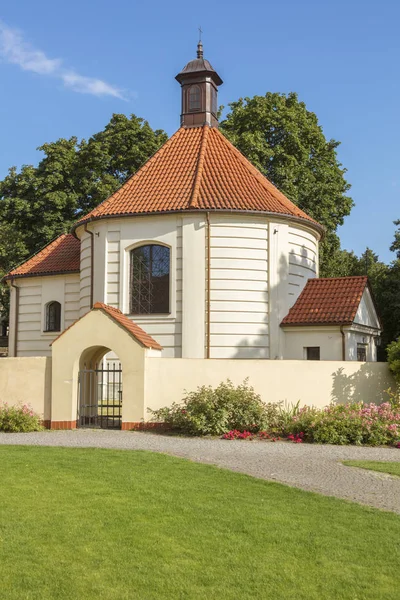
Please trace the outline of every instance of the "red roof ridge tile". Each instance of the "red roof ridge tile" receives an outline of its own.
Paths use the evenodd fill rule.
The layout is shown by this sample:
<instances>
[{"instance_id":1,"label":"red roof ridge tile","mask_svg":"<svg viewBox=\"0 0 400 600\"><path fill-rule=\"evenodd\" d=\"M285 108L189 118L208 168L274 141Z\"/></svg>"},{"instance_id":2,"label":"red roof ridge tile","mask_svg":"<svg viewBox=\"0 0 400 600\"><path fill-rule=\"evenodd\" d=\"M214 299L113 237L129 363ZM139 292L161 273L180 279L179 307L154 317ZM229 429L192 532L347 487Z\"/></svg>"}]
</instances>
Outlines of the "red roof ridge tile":
<instances>
[{"instance_id":1,"label":"red roof ridge tile","mask_svg":"<svg viewBox=\"0 0 400 600\"><path fill-rule=\"evenodd\" d=\"M353 279L369 281L368 280L368 276L364 275L354 275L350 276L346 276L328 277L321 277L309 279L307 283L316 282L326 281L341 280L355 280Z\"/></svg>"},{"instance_id":2,"label":"red roof ridge tile","mask_svg":"<svg viewBox=\"0 0 400 600\"><path fill-rule=\"evenodd\" d=\"M208 133L210 129L208 125L204 125L203 128L201 141L196 170L195 179L194 181L192 195L189 203L189 207L198 207L198 199L200 188L201 181L203 174L203 169L208 137Z\"/></svg>"}]
</instances>

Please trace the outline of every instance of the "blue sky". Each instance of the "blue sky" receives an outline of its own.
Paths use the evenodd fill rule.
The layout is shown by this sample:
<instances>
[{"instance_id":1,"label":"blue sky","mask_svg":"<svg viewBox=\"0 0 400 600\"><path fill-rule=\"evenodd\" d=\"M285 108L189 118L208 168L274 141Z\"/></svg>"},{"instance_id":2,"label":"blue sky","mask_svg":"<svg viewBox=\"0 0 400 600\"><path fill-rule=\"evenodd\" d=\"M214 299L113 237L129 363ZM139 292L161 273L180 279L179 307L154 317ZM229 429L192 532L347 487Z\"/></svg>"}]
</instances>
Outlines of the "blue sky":
<instances>
[{"instance_id":1,"label":"blue sky","mask_svg":"<svg viewBox=\"0 0 400 600\"><path fill-rule=\"evenodd\" d=\"M388 251L394 235L393 219L400 218L399 110L400 3L393 0L340 0L328 3L317 0L286 0L279 3L251 0L247 2L204 0L197 5L179 0L143 2L135 0L70 0L66 3L43 0L20 0L0 6L0 121L1 127L0 178L11 165L36 164L40 158L37 146L60 137L87 137L103 128L113 112L134 113L147 119L153 128L163 128L171 135L179 126L180 100L179 86L173 77L195 55L198 25L202 24L205 55L224 80L218 100L224 105L241 97L272 92L296 91L310 110L316 113L327 137L340 140L339 159L348 170L347 177L352 186L351 193L356 205L339 232L343 247L361 253L368 244L387 262L395 257Z\"/></svg>"}]
</instances>

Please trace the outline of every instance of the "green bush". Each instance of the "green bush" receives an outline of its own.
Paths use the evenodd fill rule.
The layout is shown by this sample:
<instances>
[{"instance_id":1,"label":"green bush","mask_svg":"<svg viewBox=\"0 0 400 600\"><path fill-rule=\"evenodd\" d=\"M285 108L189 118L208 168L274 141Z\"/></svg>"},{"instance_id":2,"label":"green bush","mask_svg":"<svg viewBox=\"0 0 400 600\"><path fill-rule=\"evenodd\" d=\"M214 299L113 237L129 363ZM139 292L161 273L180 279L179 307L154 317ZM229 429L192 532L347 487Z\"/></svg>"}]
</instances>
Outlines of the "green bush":
<instances>
[{"instance_id":1,"label":"green bush","mask_svg":"<svg viewBox=\"0 0 400 600\"><path fill-rule=\"evenodd\" d=\"M6 403L0 405L0 431L5 432L30 432L42 430L41 420L39 416L34 412L29 405L10 406Z\"/></svg>"},{"instance_id":2,"label":"green bush","mask_svg":"<svg viewBox=\"0 0 400 600\"><path fill-rule=\"evenodd\" d=\"M152 412L152 421L163 422L174 431L191 435L222 435L232 433L225 439L242 439L239 433L246 433L245 438L252 439L251 433L260 433L262 439L278 439L283 436L296 442L303 441L324 444L389 445L398 444L400 440L400 407L397 392L389 392L390 401L379 405L359 402L350 402L346 404L332 404L322 409L308 406L299 409L299 403L290 407L285 406L281 403L273 403L265 404L246 380L240 386L234 386L230 380L222 383L215 389L210 386L199 387L196 391L187 393L182 402Z\"/></svg>"},{"instance_id":3,"label":"green bush","mask_svg":"<svg viewBox=\"0 0 400 600\"><path fill-rule=\"evenodd\" d=\"M390 370L393 374L400 387L400 338L396 341L394 341L388 346L387 351L389 367Z\"/></svg>"},{"instance_id":4,"label":"green bush","mask_svg":"<svg viewBox=\"0 0 400 600\"><path fill-rule=\"evenodd\" d=\"M249 431L255 432L266 428L270 422L278 419L280 405L264 404L259 396L246 380L240 385L235 387L231 381L227 380L214 389L210 386L202 386L195 391L186 394L181 404L173 403L171 407L167 407L154 411L150 410L154 421L163 422L175 431L192 435L220 435L230 430Z\"/></svg>"}]
</instances>

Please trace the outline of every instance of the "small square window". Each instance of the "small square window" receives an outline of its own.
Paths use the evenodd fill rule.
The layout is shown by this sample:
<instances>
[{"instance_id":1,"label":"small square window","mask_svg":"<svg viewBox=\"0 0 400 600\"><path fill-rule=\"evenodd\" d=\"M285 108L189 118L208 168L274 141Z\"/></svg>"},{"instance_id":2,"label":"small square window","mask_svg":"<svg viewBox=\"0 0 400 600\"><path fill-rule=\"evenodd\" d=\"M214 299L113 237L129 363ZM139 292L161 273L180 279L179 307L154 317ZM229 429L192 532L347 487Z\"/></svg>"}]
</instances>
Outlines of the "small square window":
<instances>
[{"instance_id":1,"label":"small square window","mask_svg":"<svg viewBox=\"0 0 400 600\"><path fill-rule=\"evenodd\" d=\"M307 347L305 348L306 352L306 359L309 360L320 360L320 347Z\"/></svg>"}]
</instances>

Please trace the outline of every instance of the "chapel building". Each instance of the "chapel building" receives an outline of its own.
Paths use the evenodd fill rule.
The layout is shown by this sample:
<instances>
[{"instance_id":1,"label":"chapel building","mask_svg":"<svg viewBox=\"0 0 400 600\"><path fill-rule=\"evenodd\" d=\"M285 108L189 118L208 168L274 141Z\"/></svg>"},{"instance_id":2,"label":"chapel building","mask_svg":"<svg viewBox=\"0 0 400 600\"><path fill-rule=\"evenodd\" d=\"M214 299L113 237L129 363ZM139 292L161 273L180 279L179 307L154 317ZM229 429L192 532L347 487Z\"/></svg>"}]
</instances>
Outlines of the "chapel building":
<instances>
[{"instance_id":1,"label":"chapel building","mask_svg":"<svg viewBox=\"0 0 400 600\"><path fill-rule=\"evenodd\" d=\"M163 357L190 358L350 360L376 360L376 345L381 329L367 277L318 279L318 245L324 233L323 227L290 201L249 162L218 130L217 97L222 80L204 56L199 42L196 58L188 63L176 77L182 89L181 125L177 132L114 194L76 222L70 234L63 234L26 262L9 273L6 278L11 290L9 356L51 356L51 342L99 303L120 311L161 345Z\"/></svg>"}]
</instances>

